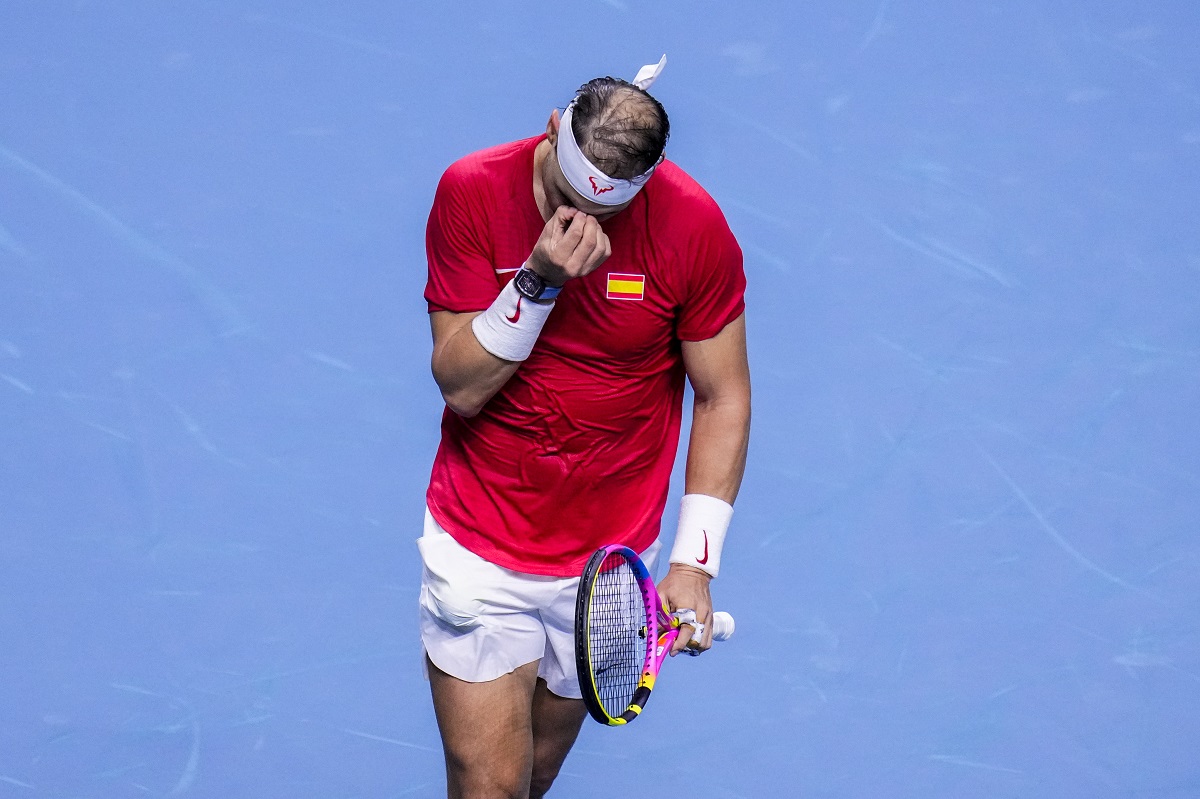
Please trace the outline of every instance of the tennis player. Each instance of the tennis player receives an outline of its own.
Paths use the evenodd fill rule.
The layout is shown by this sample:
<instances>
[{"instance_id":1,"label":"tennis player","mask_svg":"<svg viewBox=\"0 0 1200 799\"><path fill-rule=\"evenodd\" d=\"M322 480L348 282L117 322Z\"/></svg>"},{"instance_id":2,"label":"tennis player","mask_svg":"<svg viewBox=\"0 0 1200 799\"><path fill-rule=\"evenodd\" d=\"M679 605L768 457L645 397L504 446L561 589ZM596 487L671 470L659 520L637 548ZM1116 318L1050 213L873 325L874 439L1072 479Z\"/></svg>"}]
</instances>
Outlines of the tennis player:
<instances>
[{"instance_id":1,"label":"tennis player","mask_svg":"<svg viewBox=\"0 0 1200 799\"><path fill-rule=\"evenodd\" d=\"M633 82L601 77L584 85L562 115L552 110L543 135L470 154L448 167L437 189L427 227L428 281L426 291L433 337L432 371L447 405L428 492L424 534L418 542L424 565L420 602L420 626L452 799L544 797L575 740L585 714L572 657L576 582L588 557L602 544L624 543L653 563L680 431L686 377L695 391L683 502L661 594L673 609L694 608L699 623L679 637L679 649L695 634L700 650L710 645L711 590L744 468L750 421L750 385L745 343L743 262L740 249L715 201L663 153L669 134L668 114L646 90L665 66L666 59L641 69Z\"/></svg>"}]
</instances>

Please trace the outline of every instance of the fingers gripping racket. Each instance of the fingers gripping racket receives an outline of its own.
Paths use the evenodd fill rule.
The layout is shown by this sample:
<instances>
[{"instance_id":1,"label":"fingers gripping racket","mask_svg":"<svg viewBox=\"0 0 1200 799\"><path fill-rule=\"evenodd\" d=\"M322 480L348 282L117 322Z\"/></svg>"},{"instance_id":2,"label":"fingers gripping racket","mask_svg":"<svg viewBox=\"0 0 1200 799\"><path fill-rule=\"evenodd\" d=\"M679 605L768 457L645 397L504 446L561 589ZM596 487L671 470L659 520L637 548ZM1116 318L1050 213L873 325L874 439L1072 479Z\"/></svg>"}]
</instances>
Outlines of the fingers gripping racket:
<instances>
[{"instance_id":1,"label":"fingers gripping racket","mask_svg":"<svg viewBox=\"0 0 1200 799\"><path fill-rule=\"evenodd\" d=\"M657 591L649 571L635 552L625 546L611 545L598 550L587 563L578 588L575 624L577 673L584 701L592 718L605 725L623 725L637 718L648 700L660 669L680 632L680 619L670 613ZM717 612L712 615L713 640L724 640L733 634L734 622L730 614Z\"/></svg>"}]
</instances>

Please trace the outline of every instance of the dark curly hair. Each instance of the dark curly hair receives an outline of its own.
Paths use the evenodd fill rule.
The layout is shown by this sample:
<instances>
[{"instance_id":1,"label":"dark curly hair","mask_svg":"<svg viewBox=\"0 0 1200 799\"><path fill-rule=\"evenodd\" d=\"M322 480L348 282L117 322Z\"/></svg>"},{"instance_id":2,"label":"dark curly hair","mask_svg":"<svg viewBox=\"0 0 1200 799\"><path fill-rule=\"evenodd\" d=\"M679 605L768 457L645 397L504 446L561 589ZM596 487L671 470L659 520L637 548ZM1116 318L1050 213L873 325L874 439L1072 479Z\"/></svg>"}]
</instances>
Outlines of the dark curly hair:
<instances>
[{"instance_id":1,"label":"dark curly hair","mask_svg":"<svg viewBox=\"0 0 1200 799\"><path fill-rule=\"evenodd\" d=\"M572 131L582 152L599 169L614 178L629 179L642 175L660 160L669 137L669 122L665 109L654 97L625 80L604 76L585 83L577 92L572 113Z\"/></svg>"}]
</instances>

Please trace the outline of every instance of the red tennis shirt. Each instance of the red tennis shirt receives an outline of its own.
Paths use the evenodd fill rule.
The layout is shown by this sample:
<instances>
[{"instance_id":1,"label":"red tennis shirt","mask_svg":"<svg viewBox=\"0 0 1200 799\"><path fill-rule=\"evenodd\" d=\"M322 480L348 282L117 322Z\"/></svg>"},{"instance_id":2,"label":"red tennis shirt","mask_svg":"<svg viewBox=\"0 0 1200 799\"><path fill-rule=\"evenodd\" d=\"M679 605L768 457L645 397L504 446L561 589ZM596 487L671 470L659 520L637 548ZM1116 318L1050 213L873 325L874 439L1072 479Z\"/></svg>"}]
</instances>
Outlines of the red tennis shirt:
<instances>
[{"instance_id":1,"label":"red tennis shirt","mask_svg":"<svg viewBox=\"0 0 1200 799\"><path fill-rule=\"evenodd\" d=\"M743 312L745 281L740 248L715 201L676 165L666 160L628 208L601 224L612 245L612 255L593 273L566 283L531 355L477 416L467 419L447 409L426 500L438 523L463 546L495 564L521 572L555 576L578 575L590 554L603 544L622 543L642 552L658 535L680 431L685 377L680 342L710 339ZM545 224L533 196L534 151L543 136L482 150L453 163L439 183L427 227L428 282L425 295L430 311L474 312L486 310L531 252Z\"/></svg>"}]
</instances>

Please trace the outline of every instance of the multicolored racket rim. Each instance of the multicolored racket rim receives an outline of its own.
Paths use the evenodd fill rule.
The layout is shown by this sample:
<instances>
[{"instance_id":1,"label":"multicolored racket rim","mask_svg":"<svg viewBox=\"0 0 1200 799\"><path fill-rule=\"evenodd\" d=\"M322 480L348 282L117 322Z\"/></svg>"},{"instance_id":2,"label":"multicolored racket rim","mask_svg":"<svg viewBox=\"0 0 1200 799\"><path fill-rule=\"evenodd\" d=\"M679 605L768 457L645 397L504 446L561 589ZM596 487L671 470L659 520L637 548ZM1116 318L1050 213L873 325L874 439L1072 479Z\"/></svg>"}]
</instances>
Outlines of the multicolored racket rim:
<instances>
[{"instance_id":1,"label":"multicolored racket rim","mask_svg":"<svg viewBox=\"0 0 1200 799\"><path fill-rule=\"evenodd\" d=\"M592 718L609 726L624 725L637 718L642 711L654 686L660 660L657 609L658 597L651 574L635 552L626 546L610 545L597 550L588 561L580 581L577 595L575 624L577 673L583 699ZM629 622L642 626L639 634L644 644L640 674L625 708L606 707L596 677L593 658L596 653L592 638L593 600L600 576L622 565L622 561L630 568L642 601L641 614ZM609 562L615 555L622 560Z\"/></svg>"}]
</instances>

